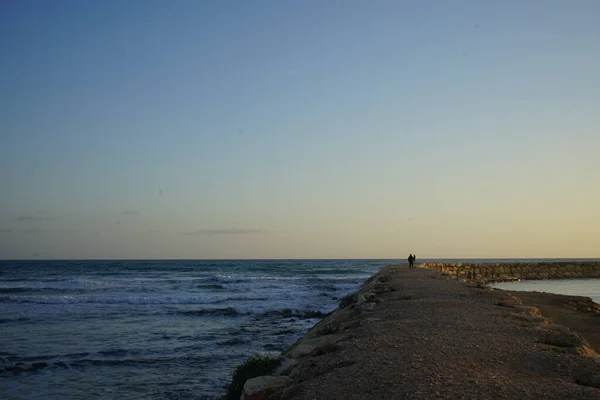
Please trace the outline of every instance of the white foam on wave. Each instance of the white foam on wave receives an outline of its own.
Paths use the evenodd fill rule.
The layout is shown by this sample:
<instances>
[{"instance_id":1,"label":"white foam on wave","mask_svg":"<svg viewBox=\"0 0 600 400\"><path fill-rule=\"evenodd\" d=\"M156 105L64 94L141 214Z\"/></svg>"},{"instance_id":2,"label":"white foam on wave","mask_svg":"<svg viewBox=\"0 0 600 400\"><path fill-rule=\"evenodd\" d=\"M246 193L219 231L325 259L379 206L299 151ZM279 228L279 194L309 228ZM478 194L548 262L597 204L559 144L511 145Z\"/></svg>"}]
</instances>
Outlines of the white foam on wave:
<instances>
[{"instance_id":1,"label":"white foam on wave","mask_svg":"<svg viewBox=\"0 0 600 400\"><path fill-rule=\"evenodd\" d=\"M7 303L25 303L48 304L79 304L84 303L107 304L207 304L221 302L227 300L221 296L196 296L186 297L164 296L79 296L65 295L63 296L6 296L0 297L0 301Z\"/></svg>"}]
</instances>

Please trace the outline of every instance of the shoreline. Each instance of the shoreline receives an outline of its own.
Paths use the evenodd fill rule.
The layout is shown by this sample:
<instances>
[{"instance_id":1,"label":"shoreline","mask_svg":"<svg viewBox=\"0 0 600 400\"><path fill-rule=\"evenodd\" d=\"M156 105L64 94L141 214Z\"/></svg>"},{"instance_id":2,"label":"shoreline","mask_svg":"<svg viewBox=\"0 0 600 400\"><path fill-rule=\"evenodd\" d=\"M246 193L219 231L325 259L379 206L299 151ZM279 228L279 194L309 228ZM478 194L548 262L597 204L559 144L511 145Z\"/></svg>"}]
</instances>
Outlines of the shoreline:
<instances>
[{"instance_id":1,"label":"shoreline","mask_svg":"<svg viewBox=\"0 0 600 400\"><path fill-rule=\"evenodd\" d=\"M390 265L377 272L356 292L344 298L337 309L326 316L293 345L283 352L283 363L271 375L248 379L244 387L245 400L274 399L404 398L413 399L440 398L453 399L518 398L531 399L543 397L547 399L580 398L600 399L600 358L595 350L597 338L572 331L568 325L580 311L572 310L557 313L556 295L538 294L527 296L520 292L509 292L451 278L437 270ZM577 321L579 329L599 315L595 315ZM572 301L583 302L582 298L567 296Z\"/></svg>"},{"instance_id":2,"label":"shoreline","mask_svg":"<svg viewBox=\"0 0 600 400\"><path fill-rule=\"evenodd\" d=\"M579 334L587 340L596 352L600 353L600 304L588 297L558 294L545 292L530 291L519 291L499 289L494 290L503 290L520 299L524 305L532 306L538 308L543 316L552 320L553 323L563 325L568 327Z\"/></svg>"},{"instance_id":3,"label":"shoreline","mask_svg":"<svg viewBox=\"0 0 600 400\"><path fill-rule=\"evenodd\" d=\"M575 261L567 260L552 262L543 261L539 262L501 263L423 263L421 267L439 270L444 274L455 279L462 279L463 283L479 285L488 285L495 282L499 283L503 282L539 280L600 279L600 264L595 261ZM537 291L528 291L494 288L494 290L504 291L517 298L522 304L538 308L542 316L557 324L564 325L575 331L586 339L594 350L600 354L600 303L589 297ZM539 271L544 268L549 271Z\"/></svg>"}]
</instances>

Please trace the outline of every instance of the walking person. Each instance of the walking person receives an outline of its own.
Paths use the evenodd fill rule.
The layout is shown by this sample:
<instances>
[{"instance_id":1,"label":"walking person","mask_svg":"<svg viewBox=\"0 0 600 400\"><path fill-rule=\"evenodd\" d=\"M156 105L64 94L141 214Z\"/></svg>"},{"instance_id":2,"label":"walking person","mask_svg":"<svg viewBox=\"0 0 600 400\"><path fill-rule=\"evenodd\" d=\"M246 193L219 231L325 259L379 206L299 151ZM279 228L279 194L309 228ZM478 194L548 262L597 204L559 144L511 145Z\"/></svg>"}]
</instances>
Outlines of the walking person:
<instances>
[{"instance_id":1,"label":"walking person","mask_svg":"<svg viewBox=\"0 0 600 400\"><path fill-rule=\"evenodd\" d=\"M409 269L412 269L413 267L413 265L414 259L412 254L409 254L408 261L409 265Z\"/></svg>"}]
</instances>

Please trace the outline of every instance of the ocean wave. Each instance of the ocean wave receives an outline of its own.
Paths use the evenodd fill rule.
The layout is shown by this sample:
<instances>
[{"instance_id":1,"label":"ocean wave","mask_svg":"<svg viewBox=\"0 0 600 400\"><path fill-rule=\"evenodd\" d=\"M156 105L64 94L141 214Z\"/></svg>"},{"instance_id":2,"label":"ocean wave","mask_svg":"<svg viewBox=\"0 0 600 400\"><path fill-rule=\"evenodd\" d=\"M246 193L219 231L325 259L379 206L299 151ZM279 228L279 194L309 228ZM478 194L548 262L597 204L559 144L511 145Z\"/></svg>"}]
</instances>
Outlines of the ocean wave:
<instances>
[{"instance_id":1,"label":"ocean wave","mask_svg":"<svg viewBox=\"0 0 600 400\"><path fill-rule=\"evenodd\" d=\"M256 284L262 281L296 281L301 280L306 278L299 276L280 276L258 275L229 275L217 274L210 277L204 279L204 282L217 282L229 284L236 283L249 283Z\"/></svg>"},{"instance_id":2,"label":"ocean wave","mask_svg":"<svg viewBox=\"0 0 600 400\"><path fill-rule=\"evenodd\" d=\"M196 286L197 288L202 289L216 289L220 290L225 289L227 288L222 284L214 283L207 283L205 284L200 284Z\"/></svg>"},{"instance_id":3,"label":"ocean wave","mask_svg":"<svg viewBox=\"0 0 600 400\"><path fill-rule=\"evenodd\" d=\"M3 359L10 364L0 366L0 374L5 373L16 374L35 371L48 367L59 367L66 368L79 367L91 365L131 365L157 362L152 358L135 358L140 352L126 349L113 349L109 350L104 350L92 353L88 352L63 354L51 354L28 356L19 356L11 354Z\"/></svg>"},{"instance_id":4,"label":"ocean wave","mask_svg":"<svg viewBox=\"0 0 600 400\"><path fill-rule=\"evenodd\" d=\"M10 365L4 367L0 367L0 376L1 376L7 373L14 374L19 374L25 372L30 372L39 370L44 368L48 366L48 363L44 362L36 362L34 363L21 363Z\"/></svg>"},{"instance_id":5,"label":"ocean wave","mask_svg":"<svg viewBox=\"0 0 600 400\"><path fill-rule=\"evenodd\" d=\"M54 304L58 305L79 304L104 304L117 305L121 304L140 305L154 304L158 305L197 304L217 304L231 302L263 302L272 300L272 296L257 295L255 296L248 296L241 294L223 292L221 295L203 295L197 296L181 295L145 296L141 295L135 296L91 296L79 295L45 296L39 295L25 296L21 295L11 296L0 296L0 303L27 304Z\"/></svg>"},{"instance_id":6,"label":"ocean wave","mask_svg":"<svg viewBox=\"0 0 600 400\"><path fill-rule=\"evenodd\" d=\"M289 308L277 309L269 309L264 306L247 306L245 307L234 307L212 308L205 308L193 310L186 310L176 311L177 314L192 316L233 316L254 315L261 318L268 317L295 318L305 319L320 318L324 317L326 314L319 310L308 310L302 311Z\"/></svg>"},{"instance_id":7,"label":"ocean wave","mask_svg":"<svg viewBox=\"0 0 600 400\"><path fill-rule=\"evenodd\" d=\"M218 282L231 283L244 282L250 280L247 278L241 277L237 277L230 275L225 275L217 274L213 276L205 279L205 282Z\"/></svg>"},{"instance_id":8,"label":"ocean wave","mask_svg":"<svg viewBox=\"0 0 600 400\"><path fill-rule=\"evenodd\" d=\"M179 311L176 313L189 316L232 316L245 315L246 313L239 311L232 307L227 307L225 308L219 308L205 309L191 310Z\"/></svg>"},{"instance_id":9,"label":"ocean wave","mask_svg":"<svg viewBox=\"0 0 600 400\"><path fill-rule=\"evenodd\" d=\"M97 293L116 292L116 291L137 293L138 292L153 292L157 290L146 287L122 286L123 287L114 286L84 287L65 284L64 286L24 286L0 287L0 294L38 293L57 293L62 292L66 294Z\"/></svg>"},{"instance_id":10,"label":"ocean wave","mask_svg":"<svg viewBox=\"0 0 600 400\"><path fill-rule=\"evenodd\" d=\"M136 354L138 353L127 349L112 349L108 350L104 350L98 351L98 354L107 357L124 357L130 355Z\"/></svg>"},{"instance_id":11,"label":"ocean wave","mask_svg":"<svg viewBox=\"0 0 600 400\"><path fill-rule=\"evenodd\" d=\"M246 340L238 338L233 338L225 340L216 343L219 345L224 346L234 346L243 344L250 343L250 340Z\"/></svg>"},{"instance_id":12,"label":"ocean wave","mask_svg":"<svg viewBox=\"0 0 600 400\"><path fill-rule=\"evenodd\" d=\"M208 361L214 361L215 357L214 355L193 355L187 354L183 355L162 357L130 357L117 359L105 358L86 358L64 363L61 365L73 368L77 367L98 366L129 366L152 365L159 365L169 363L179 364L184 362L205 363Z\"/></svg>"},{"instance_id":13,"label":"ocean wave","mask_svg":"<svg viewBox=\"0 0 600 400\"><path fill-rule=\"evenodd\" d=\"M38 288L26 287L1 287L0 289L0 293L15 293L32 291L37 289Z\"/></svg>"},{"instance_id":14,"label":"ocean wave","mask_svg":"<svg viewBox=\"0 0 600 400\"><path fill-rule=\"evenodd\" d=\"M30 320L30 318L21 316L16 316L18 317L0 317L0 324L10 323L15 322L22 322Z\"/></svg>"},{"instance_id":15,"label":"ocean wave","mask_svg":"<svg viewBox=\"0 0 600 400\"><path fill-rule=\"evenodd\" d=\"M0 366L0 372L20 373L47 367L59 367L66 368L108 365L132 365L195 361L209 361L214 359L214 355L189 355L191 354L164 357L158 356L152 356L142 357L128 351L116 352L115 355L110 355L111 351L108 351L109 356L105 357L98 353L84 353L61 356L45 357L37 356L35 360L25 361L24 358L13 362L9 365Z\"/></svg>"},{"instance_id":16,"label":"ocean wave","mask_svg":"<svg viewBox=\"0 0 600 400\"><path fill-rule=\"evenodd\" d=\"M0 296L0 303L23 303L46 304L141 304L205 304L218 303L228 300L218 296L180 296L182 297L166 296L155 297L149 296L54 296Z\"/></svg>"},{"instance_id":17,"label":"ocean wave","mask_svg":"<svg viewBox=\"0 0 600 400\"><path fill-rule=\"evenodd\" d=\"M84 293L105 292L109 290L105 288L96 289L72 288L49 287L37 286L39 287L27 286L20 286L18 287L8 287L0 288L0 294L9 294L32 293L60 293L60 292L72 294Z\"/></svg>"},{"instance_id":18,"label":"ocean wave","mask_svg":"<svg viewBox=\"0 0 600 400\"><path fill-rule=\"evenodd\" d=\"M262 314L262 315L267 317L272 316L279 316L283 318L299 318L303 319L322 318L327 314L318 310L300 311L287 308L285 309L269 311Z\"/></svg>"},{"instance_id":19,"label":"ocean wave","mask_svg":"<svg viewBox=\"0 0 600 400\"><path fill-rule=\"evenodd\" d=\"M47 354L31 355L25 356L14 354L10 354L6 356L6 360L14 364L24 364L38 362L47 362L51 360L64 359L66 358L69 359L80 357L84 357L90 354L86 352L84 353L78 353L61 355L55 354Z\"/></svg>"},{"instance_id":20,"label":"ocean wave","mask_svg":"<svg viewBox=\"0 0 600 400\"><path fill-rule=\"evenodd\" d=\"M365 275L369 276L373 274L368 271L363 270L356 268L323 268L318 270L314 272L319 275L342 275L346 276L361 275Z\"/></svg>"},{"instance_id":21,"label":"ocean wave","mask_svg":"<svg viewBox=\"0 0 600 400\"><path fill-rule=\"evenodd\" d=\"M136 366L146 364L152 364L156 363L156 360L151 358L148 359L144 358L127 358L125 359L86 359L78 360L68 363L64 363L64 366L73 368L76 367L99 366Z\"/></svg>"}]
</instances>

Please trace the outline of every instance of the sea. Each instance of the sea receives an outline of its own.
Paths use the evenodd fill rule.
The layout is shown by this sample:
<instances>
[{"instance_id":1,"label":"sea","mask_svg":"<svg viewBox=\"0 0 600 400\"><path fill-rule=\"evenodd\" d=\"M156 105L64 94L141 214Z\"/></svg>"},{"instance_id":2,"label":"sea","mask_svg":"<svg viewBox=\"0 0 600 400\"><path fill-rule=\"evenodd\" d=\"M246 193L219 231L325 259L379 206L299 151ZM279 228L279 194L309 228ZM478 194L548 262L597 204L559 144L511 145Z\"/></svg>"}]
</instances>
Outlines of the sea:
<instances>
[{"instance_id":1,"label":"sea","mask_svg":"<svg viewBox=\"0 0 600 400\"><path fill-rule=\"evenodd\" d=\"M600 304L600 279L557 279L555 280L527 280L504 282L492 283L490 286L500 289L513 291L542 292L567 295L590 297L595 302Z\"/></svg>"},{"instance_id":2,"label":"sea","mask_svg":"<svg viewBox=\"0 0 600 400\"><path fill-rule=\"evenodd\" d=\"M0 261L0 398L6 399L217 399L222 396L236 366L252 354L278 355L297 340L324 315L337 307L341 298L359 288L368 278L387 265L406 261L386 259L361 260L216 260ZM565 282L571 294L590 296L600 303L600 280L573 280ZM464 260L417 260L443 262L474 262L533 261L500 259Z\"/></svg>"}]
</instances>

